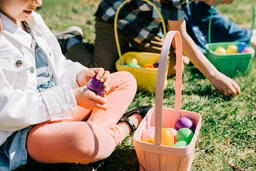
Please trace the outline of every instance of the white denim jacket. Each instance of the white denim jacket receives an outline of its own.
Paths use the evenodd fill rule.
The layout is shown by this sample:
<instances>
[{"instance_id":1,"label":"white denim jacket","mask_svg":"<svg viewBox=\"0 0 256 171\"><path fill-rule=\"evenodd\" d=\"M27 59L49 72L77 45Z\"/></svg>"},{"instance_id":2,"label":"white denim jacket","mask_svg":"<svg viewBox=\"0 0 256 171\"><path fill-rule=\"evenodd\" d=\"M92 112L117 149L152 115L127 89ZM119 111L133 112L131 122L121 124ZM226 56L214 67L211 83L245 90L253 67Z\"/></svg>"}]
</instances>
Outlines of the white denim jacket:
<instances>
[{"instance_id":1,"label":"white denim jacket","mask_svg":"<svg viewBox=\"0 0 256 171\"><path fill-rule=\"evenodd\" d=\"M15 131L29 126L47 121L53 121L62 119L71 118L76 105L75 97L71 89L77 87L76 76L79 71L87 68L78 63L76 63L66 59L63 55L57 40L48 28L40 15L34 12L27 21L30 25L35 38L34 41L31 36L20 28L9 19L4 14L0 13L0 18L2 22L3 31L0 35L0 145L2 145L11 134ZM35 67L35 56L34 52L35 44L35 40L46 54L47 54L49 62L49 69L50 75L53 75L52 79L55 83L56 87L47 90L41 93L37 93L37 83Z\"/></svg>"}]
</instances>

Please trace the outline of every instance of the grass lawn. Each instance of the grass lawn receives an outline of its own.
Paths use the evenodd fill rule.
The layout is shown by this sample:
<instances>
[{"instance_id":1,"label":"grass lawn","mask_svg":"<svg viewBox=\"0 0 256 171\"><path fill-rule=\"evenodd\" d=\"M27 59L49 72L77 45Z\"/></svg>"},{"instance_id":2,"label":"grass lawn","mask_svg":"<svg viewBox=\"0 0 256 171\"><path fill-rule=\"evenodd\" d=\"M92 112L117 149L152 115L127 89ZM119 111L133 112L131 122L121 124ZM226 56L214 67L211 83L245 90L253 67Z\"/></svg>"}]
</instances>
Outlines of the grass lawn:
<instances>
[{"instance_id":1,"label":"grass lawn","mask_svg":"<svg viewBox=\"0 0 256 171\"><path fill-rule=\"evenodd\" d=\"M256 170L256 155L255 153L256 145L256 62L254 59L249 75L235 78L240 87L242 92L240 96L234 97L225 97L219 93L201 73L194 66L186 66L183 75L182 109L200 113L202 116L202 126L196 147L192 170L231 170L237 168L241 170ZM73 25L78 25L84 30L84 41L93 43L95 36L94 30L95 19L93 15L100 0L46 0L38 12L42 15L50 29L54 32L62 31L67 27ZM100 170L135 170L139 167L132 142L132 137L128 137L107 160L101 163ZM218 7L219 11L233 21L243 27L250 27L251 23L251 14L250 5L248 4L249 0L240 0L234 2L231 6L223 5ZM154 100L155 96L140 89L130 107L131 109L140 105L155 104ZM164 105L173 108L174 106L174 89L175 79L168 79L168 87L164 93Z\"/></svg>"}]
</instances>

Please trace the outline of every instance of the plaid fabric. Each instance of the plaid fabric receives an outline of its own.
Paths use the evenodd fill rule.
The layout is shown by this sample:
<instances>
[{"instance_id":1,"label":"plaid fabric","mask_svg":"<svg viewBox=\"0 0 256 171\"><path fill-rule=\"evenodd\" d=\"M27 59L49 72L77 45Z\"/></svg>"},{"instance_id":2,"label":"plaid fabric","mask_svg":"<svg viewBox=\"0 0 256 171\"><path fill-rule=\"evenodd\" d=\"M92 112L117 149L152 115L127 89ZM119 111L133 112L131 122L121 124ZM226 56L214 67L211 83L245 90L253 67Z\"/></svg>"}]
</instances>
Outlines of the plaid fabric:
<instances>
[{"instance_id":1,"label":"plaid fabric","mask_svg":"<svg viewBox=\"0 0 256 171\"><path fill-rule=\"evenodd\" d=\"M133 0L125 5L121 10L118 17L118 28L128 35L133 37L136 42L147 42L151 40L155 36L159 33L159 28L161 27L161 23L158 22L160 21L155 19L160 18L152 6L141 0ZM184 18L184 14L183 7L191 0L151 0L160 10L165 20L178 20ZM120 5L125 1L123 0L102 0L96 12L95 16L99 19L113 24L114 20L115 14Z\"/></svg>"}]
</instances>

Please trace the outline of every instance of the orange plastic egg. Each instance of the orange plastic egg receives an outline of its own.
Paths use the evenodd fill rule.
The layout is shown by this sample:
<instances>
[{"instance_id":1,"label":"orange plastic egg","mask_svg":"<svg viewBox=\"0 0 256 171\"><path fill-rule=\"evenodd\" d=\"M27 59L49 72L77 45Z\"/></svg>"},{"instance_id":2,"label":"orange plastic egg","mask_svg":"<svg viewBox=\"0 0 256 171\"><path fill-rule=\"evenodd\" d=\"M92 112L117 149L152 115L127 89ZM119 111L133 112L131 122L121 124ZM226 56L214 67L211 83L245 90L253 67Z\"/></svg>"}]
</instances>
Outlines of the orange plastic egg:
<instances>
[{"instance_id":1,"label":"orange plastic egg","mask_svg":"<svg viewBox=\"0 0 256 171\"><path fill-rule=\"evenodd\" d=\"M149 143L154 143L154 137L155 131L155 127L149 127L151 128L147 129L146 130L143 134L141 140L141 141Z\"/></svg>"},{"instance_id":2,"label":"orange plastic egg","mask_svg":"<svg viewBox=\"0 0 256 171\"><path fill-rule=\"evenodd\" d=\"M173 134L173 130L172 130L169 128L163 128L162 131L162 144L168 146L174 146L175 140L175 138ZM155 131L155 127L151 127L145 131L142 136L141 141L149 143L155 143L155 136L154 138Z\"/></svg>"},{"instance_id":3,"label":"orange plastic egg","mask_svg":"<svg viewBox=\"0 0 256 171\"><path fill-rule=\"evenodd\" d=\"M142 67L147 68L155 68L153 64L146 64Z\"/></svg>"}]
</instances>

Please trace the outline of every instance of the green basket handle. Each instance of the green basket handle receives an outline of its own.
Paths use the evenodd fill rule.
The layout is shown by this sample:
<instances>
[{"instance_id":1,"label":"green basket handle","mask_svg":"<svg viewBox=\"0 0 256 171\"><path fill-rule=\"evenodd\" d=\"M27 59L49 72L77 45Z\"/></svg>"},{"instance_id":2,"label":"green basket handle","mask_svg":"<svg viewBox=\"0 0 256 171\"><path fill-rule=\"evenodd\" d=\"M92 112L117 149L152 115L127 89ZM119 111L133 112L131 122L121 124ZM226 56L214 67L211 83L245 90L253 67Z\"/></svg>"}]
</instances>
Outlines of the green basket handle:
<instances>
[{"instance_id":1,"label":"green basket handle","mask_svg":"<svg viewBox=\"0 0 256 171\"><path fill-rule=\"evenodd\" d=\"M218 0L218 2L214 5L214 9L213 7L210 14L209 24L208 31L208 43L211 43L211 31L212 21L212 17L214 10L216 7L221 1L222 0ZM252 0L250 0L252 9L252 24L250 36L248 44L248 46L250 46L251 38L253 33L253 29L255 24L255 10L254 5Z\"/></svg>"},{"instance_id":2,"label":"green basket handle","mask_svg":"<svg viewBox=\"0 0 256 171\"><path fill-rule=\"evenodd\" d=\"M118 16L121 9L125 4L131 1L132 0L125 0L119 7L116 13L114 21L114 32L116 44L119 57L121 60L121 64L124 64L124 62L122 58L120 57L122 56L120 46L118 35L117 24ZM156 11L160 17L160 19L162 23L164 35L165 38L166 35L166 28L164 20L162 15L158 8L151 2L148 0L141 0L151 5Z\"/></svg>"}]
</instances>

